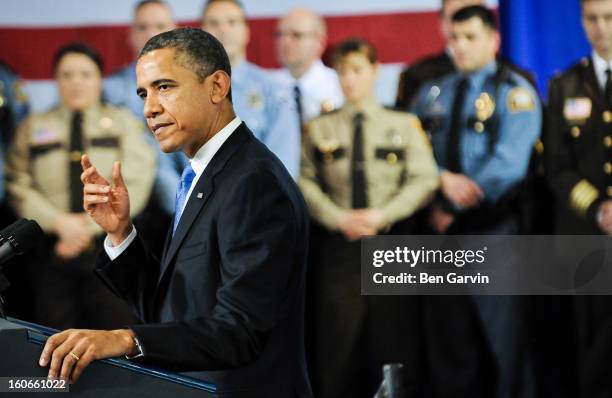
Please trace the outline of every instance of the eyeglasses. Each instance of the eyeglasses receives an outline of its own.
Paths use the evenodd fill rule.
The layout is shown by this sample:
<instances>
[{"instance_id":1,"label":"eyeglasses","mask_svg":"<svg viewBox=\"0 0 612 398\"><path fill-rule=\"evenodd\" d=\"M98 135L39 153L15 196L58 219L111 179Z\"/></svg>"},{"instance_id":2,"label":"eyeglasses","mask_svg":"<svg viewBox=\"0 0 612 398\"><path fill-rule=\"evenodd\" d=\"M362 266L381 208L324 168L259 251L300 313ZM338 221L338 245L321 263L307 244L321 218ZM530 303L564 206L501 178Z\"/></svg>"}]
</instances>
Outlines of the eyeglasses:
<instances>
[{"instance_id":1,"label":"eyeglasses","mask_svg":"<svg viewBox=\"0 0 612 398\"><path fill-rule=\"evenodd\" d=\"M312 31L308 32L302 32L293 30L281 31L283 30L279 30L274 33L274 37L277 39L280 39L284 37L287 37L293 40L301 40L310 37L314 37L318 36L317 32Z\"/></svg>"}]
</instances>

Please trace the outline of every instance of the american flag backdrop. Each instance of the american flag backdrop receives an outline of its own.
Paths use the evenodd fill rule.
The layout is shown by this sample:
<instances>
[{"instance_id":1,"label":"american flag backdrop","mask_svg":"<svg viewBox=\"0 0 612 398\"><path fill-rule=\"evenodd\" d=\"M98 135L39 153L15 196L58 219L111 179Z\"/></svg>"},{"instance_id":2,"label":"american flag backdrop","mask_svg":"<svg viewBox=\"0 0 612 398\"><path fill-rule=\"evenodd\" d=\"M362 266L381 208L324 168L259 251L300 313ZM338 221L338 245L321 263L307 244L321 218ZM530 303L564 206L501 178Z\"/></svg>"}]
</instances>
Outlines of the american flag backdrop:
<instances>
[{"instance_id":1,"label":"american flag backdrop","mask_svg":"<svg viewBox=\"0 0 612 398\"><path fill-rule=\"evenodd\" d=\"M57 97L52 78L52 56L60 46L72 41L84 41L96 48L103 55L106 75L131 61L132 55L128 39L129 25L136 0L2 0L0 16L0 58L12 67L26 80L25 91L29 95L33 111L41 111L53 105ZM380 60L383 64L377 86L377 96L385 103L393 103L399 71L403 66L425 55L443 49L443 40L439 31L438 14L441 0L289 0L244 0L244 4L251 30L251 39L248 49L248 59L266 68L278 68L273 35L277 19L295 7L307 7L324 16L328 26L329 47L348 37L359 36L371 40L378 49ZM180 26L198 26L205 0L167 0ZM497 8L497 0L488 0L487 5Z\"/></svg>"}]
</instances>

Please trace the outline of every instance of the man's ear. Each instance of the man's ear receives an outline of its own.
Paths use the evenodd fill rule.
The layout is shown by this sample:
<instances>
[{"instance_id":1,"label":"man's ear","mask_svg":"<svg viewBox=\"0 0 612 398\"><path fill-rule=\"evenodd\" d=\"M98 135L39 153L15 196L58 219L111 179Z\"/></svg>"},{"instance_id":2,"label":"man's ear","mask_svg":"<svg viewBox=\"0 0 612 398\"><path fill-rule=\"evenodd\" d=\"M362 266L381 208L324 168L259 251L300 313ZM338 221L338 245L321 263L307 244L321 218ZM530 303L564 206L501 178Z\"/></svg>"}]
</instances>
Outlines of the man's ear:
<instances>
[{"instance_id":1,"label":"man's ear","mask_svg":"<svg viewBox=\"0 0 612 398\"><path fill-rule=\"evenodd\" d=\"M231 83L231 79L229 75L225 72L221 70L217 70L208 77L209 80L210 78L211 84L210 99L213 104L217 104L223 101L227 96L230 90Z\"/></svg>"},{"instance_id":2,"label":"man's ear","mask_svg":"<svg viewBox=\"0 0 612 398\"><path fill-rule=\"evenodd\" d=\"M500 52L501 46L501 34L497 31L496 30L492 32L493 36L494 43L493 43L495 51L495 54L498 54Z\"/></svg>"}]
</instances>

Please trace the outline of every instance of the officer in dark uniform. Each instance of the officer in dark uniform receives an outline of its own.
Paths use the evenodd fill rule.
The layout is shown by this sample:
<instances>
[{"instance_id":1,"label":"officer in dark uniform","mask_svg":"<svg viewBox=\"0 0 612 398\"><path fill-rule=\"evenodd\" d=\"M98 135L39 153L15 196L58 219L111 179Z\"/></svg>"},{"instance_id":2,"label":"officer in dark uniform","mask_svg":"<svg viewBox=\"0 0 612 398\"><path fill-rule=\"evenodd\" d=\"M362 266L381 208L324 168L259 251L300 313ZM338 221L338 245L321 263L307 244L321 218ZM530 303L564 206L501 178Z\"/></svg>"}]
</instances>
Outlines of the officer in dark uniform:
<instances>
[{"instance_id":1,"label":"officer in dark uniform","mask_svg":"<svg viewBox=\"0 0 612 398\"><path fill-rule=\"evenodd\" d=\"M552 79L549 86L549 105L546 146L548 175L556 200L556 215L555 232L562 234L612 234L612 27L610 23L612 12L612 0L582 0L582 23L593 50L591 58L585 58L568 70ZM579 296L574 299L576 343L571 342L576 348L575 368L577 372L578 392L575 396L584 397L595 397L612 396L612 380L609 376L612 371L612 299L608 296Z\"/></svg>"}]
</instances>

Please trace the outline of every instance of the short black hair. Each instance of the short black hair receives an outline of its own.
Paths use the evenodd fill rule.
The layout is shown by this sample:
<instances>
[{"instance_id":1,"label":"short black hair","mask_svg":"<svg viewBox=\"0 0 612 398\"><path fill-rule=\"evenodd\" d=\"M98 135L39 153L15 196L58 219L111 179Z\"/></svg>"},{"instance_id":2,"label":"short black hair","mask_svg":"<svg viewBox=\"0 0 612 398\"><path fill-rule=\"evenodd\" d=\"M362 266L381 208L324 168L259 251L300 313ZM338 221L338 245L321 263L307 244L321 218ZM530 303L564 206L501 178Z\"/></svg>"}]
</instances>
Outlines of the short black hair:
<instances>
[{"instance_id":1,"label":"short black hair","mask_svg":"<svg viewBox=\"0 0 612 398\"><path fill-rule=\"evenodd\" d=\"M233 4L239 7L242 13L244 19L246 20L246 12L244 7L241 1L237 0L209 0L205 2L205 3L202 14L203 19L204 15L210 6L215 3L225 2Z\"/></svg>"},{"instance_id":2,"label":"short black hair","mask_svg":"<svg viewBox=\"0 0 612 398\"><path fill-rule=\"evenodd\" d=\"M103 74L103 61L101 57L97 51L92 47L85 43L79 42L74 42L65 45L59 48L56 52L54 56L53 63L53 72L55 73L58 65L65 55L73 53L81 54L86 56L92 60L96 65L101 75Z\"/></svg>"},{"instance_id":3,"label":"short black hair","mask_svg":"<svg viewBox=\"0 0 612 398\"><path fill-rule=\"evenodd\" d=\"M192 28L180 28L158 34L149 39L141 51L138 58L152 51L160 49L169 48L175 50L175 62L190 69L196 74L200 82L202 82L213 73L220 70L231 76L231 65L227 54L223 46L213 35L200 29ZM227 98L231 101L231 88Z\"/></svg>"},{"instance_id":4,"label":"short black hair","mask_svg":"<svg viewBox=\"0 0 612 398\"><path fill-rule=\"evenodd\" d=\"M350 38L345 40L336 46L333 53L333 61L334 65L338 64L344 58L350 54L357 53L364 55L372 65L377 62L377 53L375 47L367 40L363 38Z\"/></svg>"},{"instance_id":5,"label":"short black hair","mask_svg":"<svg viewBox=\"0 0 612 398\"><path fill-rule=\"evenodd\" d=\"M474 5L472 6L465 7L459 10L453 15L451 19L453 23L466 21L475 17L481 20L485 26L493 30L498 31L498 25L496 16L494 12L488 8L480 5Z\"/></svg>"}]
</instances>

